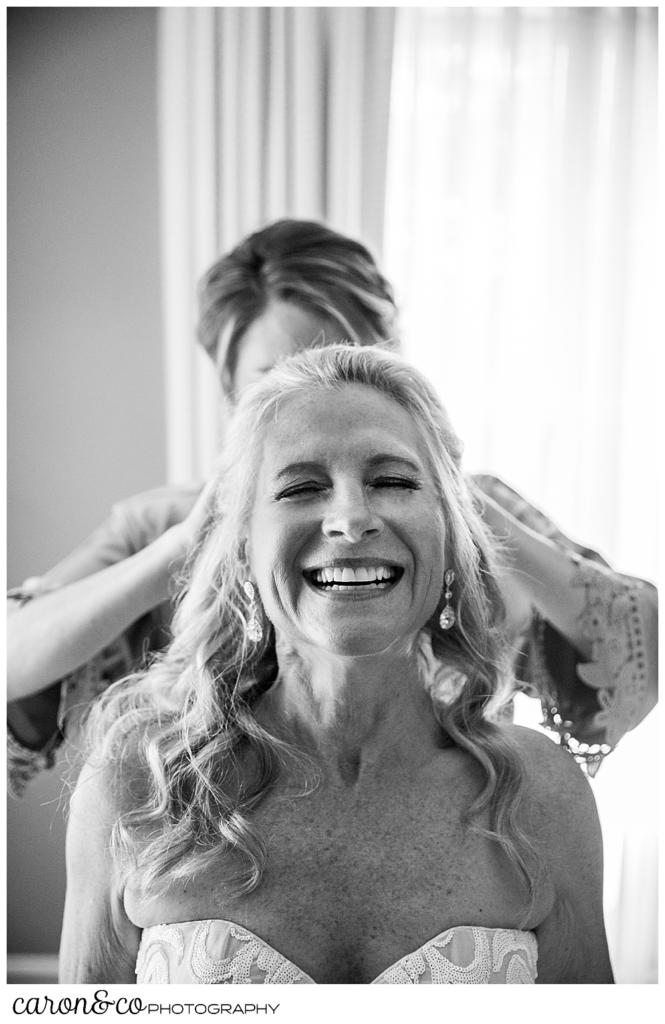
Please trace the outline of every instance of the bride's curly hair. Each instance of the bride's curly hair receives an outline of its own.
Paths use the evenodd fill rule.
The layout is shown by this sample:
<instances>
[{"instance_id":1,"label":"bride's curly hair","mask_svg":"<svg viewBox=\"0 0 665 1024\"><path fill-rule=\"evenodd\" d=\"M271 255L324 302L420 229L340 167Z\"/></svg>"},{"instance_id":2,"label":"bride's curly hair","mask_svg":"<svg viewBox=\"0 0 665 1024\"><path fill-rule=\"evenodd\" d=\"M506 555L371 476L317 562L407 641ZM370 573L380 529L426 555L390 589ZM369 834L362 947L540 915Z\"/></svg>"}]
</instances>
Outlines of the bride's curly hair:
<instances>
[{"instance_id":1,"label":"bride's curly hair","mask_svg":"<svg viewBox=\"0 0 665 1024\"><path fill-rule=\"evenodd\" d=\"M438 623L445 596L442 579L440 606L421 632L423 677L445 740L466 750L480 766L485 783L468 812L468 824L499 843L522 876L532 900L537 863L532 846L519 821L524 795L524 771L518 751L498 723L513 690L510 650L503 627L505 611L498 586L496 544L484 524L472 488L461 469L461 445L434 390L419 372L393 353L378 348L337 345L307 350L282 362L242 395L218 467L206 522L185 570L169 648L146 669L111 686L93 707L88 722L89 758L105 763L126 790L133 772L142 783L132 784L133 806L118 819L112 838L113 849L125 871L147 894L165 890L174 880L192 878L218 858L221 850L233 851L242 867L234 879L229 894L248 893L260 883L267 853L251 815L286 765L300 768L306 781L316 779L316 764L258 723L253 707L278 673L274 630L264 615L262 641L248 643L249 600L242 586L250 574L245 547L263 441L281 406L304 391L339 389L351 383L374 389L402 406L416 423L439 495L446 525L446 563L455 573L455 625L445 632ZM482 829L477 818L487 810L490 827Z\"/></svg>"}]
</instances>

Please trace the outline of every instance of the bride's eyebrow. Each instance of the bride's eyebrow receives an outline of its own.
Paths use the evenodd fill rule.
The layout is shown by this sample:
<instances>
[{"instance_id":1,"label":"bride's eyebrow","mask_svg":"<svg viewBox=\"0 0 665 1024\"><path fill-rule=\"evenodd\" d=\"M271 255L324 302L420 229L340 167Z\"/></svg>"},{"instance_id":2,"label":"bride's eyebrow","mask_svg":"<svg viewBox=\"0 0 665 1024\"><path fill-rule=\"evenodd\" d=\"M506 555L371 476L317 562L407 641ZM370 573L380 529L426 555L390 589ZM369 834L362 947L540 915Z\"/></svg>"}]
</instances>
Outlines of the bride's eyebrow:
<instances>
[{"instance_id":1,"label":"bride's eyebrow","mask_svg":"<svg viewBox=\"0 0 665 1024\"><path fill-rule=\"evenodd\" d=\"M422 473L424 469L420 464L405 456L395 453L379 453L368 459L368 464L371 469L386 464L399 465L417 474Z\"/></svg>"},{"instance_id":2,"label":"bride's eyebrow","mask_svg":"<svg viewBox=\"0 0 665 1024\"><path fill-rule=\"evenodd\" d=\"M279 471L275 476L275 480L279 480L283 478L299 472L314 472L322 470L321 464L311 461L290 463Z\"/></svg>"},{"instance_id":3,"label":"bride's eyebrow","mask_svg":"<svg viewBox=\"0 0 665 1024\"><path fill-rule=\"evenodd\" d=\"M368 468L375 469L386 464L398 465L407 470L416 474L423 473L423 466L402 454L385 452L372 455L367 461ZM297 473L320 472L323 466L320 462L310 460L290 463L276 473L274 479L277 481Z\"/></svg>"}]
</instances>

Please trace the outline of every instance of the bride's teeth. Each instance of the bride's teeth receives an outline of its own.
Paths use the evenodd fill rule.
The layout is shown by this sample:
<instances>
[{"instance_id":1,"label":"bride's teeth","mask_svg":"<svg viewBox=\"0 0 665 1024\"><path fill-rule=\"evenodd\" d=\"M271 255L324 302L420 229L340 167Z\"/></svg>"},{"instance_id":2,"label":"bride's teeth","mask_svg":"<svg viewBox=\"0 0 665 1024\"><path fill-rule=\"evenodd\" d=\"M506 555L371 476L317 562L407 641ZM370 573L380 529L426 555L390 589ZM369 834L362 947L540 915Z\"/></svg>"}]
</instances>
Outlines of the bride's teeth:
<instances>
[{"instance_id":1,"label":"bride's teeth","mask_svg":"<svg viewBox=\"0 0 665 1024\"><path fill-rule=\"evenodd\" d=\"M327 566L313 571L313 582L322 585L346 585L379 584L385 581L392 581L396 574L394 569L385 565L361 566L356 568L349 566Z\"/></svg>"}]
</instances>

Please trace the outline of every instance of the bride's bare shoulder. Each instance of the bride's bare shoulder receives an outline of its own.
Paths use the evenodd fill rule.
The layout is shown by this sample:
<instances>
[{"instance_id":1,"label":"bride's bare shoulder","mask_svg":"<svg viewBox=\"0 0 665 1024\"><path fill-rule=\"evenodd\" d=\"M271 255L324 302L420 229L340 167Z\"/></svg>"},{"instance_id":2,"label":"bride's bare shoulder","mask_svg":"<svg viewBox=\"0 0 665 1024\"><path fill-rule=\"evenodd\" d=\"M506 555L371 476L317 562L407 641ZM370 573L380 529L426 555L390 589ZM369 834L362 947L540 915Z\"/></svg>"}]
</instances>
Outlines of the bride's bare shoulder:
<instances>
[{"instance_id":1,"label":"bride's bare shoulder","mask_svg":"<svg viewBox=\"0 0 665 1024\"><path fill-rule=\"evenodd\" d=\"M557 790L563 787L585 791L589 789L589 783L584 773L571 754L556 741L542 731L520 725L506 725L503 729L517 749L524 765L529 783L535 794L547 795L553 788Z\"/></svg>"},{"instance_id":2,"label":"bride's bare shoulder","mask_svg":"<svg viewBox=\"0 0 665 1024\"><path fill-rule=\"evenodd\" d=\"M94 822L101 828L111 829L120 816L132 810L147 797L149 790L149 774L145 760L141 758L134 744L127 743L120 761L103 760L92 755L82 766L70 798L70 818L83 817L90 825Z\"/></svg>"},{"instance_id":3,"label":"bride's bare shoulder","mask_svg":"<svg viewBox=\"0 0 665 1024\"><path fill-rule=\"evenodd\" d=\"M524 765L527 800L532 816L532 820L542 834L560 838L562 833L599 834L598 818L594 796L588 779L571 754L542 732L527 727L512 725L505 728L517 749Z\"/></svg>"}]
</instances>

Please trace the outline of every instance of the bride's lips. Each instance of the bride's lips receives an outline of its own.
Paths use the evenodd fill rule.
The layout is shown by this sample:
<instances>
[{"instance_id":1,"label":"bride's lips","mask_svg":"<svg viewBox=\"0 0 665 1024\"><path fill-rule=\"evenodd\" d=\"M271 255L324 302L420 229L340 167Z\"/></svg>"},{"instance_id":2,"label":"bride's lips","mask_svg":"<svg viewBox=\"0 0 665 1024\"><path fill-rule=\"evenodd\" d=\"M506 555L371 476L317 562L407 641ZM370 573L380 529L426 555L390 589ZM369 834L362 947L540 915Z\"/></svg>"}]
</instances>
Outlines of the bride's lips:
<instances>
[{"instance_id":1,"label":"bride's lips","mask_svg":"<svg viewBox=\"0 0 665 1024\"><path fill-rule=\"evenodd\" d=\"M395 587L403 575L404 569L395 563L378 558L351 559L336 559L324 562L319 565L303 570L304 578L311 587L320 593L361 596L388 591Z\"/></svg>"}]
</instances>

